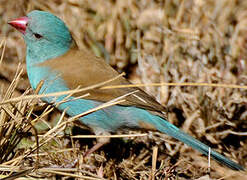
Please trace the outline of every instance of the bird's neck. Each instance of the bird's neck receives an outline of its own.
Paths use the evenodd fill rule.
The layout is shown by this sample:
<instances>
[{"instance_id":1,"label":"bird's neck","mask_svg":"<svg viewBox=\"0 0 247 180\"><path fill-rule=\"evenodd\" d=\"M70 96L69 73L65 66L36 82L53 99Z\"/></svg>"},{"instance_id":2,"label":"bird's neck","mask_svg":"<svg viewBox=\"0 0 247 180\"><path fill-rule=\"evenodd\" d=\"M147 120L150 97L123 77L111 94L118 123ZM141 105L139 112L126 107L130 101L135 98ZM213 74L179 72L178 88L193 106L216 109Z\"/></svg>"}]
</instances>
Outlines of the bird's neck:
<instances>
[{"instance_id":1,"label":"bird's neck","mask_svg":"<svg viewBox=\"0 0 247 180\"><path fill-rule=\"evenodd\" d=\"M32 47L27 46L26 59L27 72L30 83L33 89L37 89L36 88L40 81L45 79L49 78L48 75L51 75L50 69L46 67L41 67L38 65L50 59L56 58L63 55L71 49L78 49L76 42L73 39L69 47L67 48L59 48L56 46L50 46L42 47L42 50L38 49L40 50L33 49ZM56 74L53 75L56 76Z\"/></svg>"},{"instance_id":2,"label":"bird's neck","mask_svg":"<svg viewBox=\"0 0 247 180\"><path fill-rule=\"evenodd\" d=\"M46 61L50 59L56 58L63 55L71 49L76 49L78 48L76 43L73 38L72 40L68 46L61 46L60 44L52 45L46 45L42 46L39 48L33 48L33 46L27 46L26 53L26 63L27 67L31 67L37 65Z\"/></svg>"}]
</instances>

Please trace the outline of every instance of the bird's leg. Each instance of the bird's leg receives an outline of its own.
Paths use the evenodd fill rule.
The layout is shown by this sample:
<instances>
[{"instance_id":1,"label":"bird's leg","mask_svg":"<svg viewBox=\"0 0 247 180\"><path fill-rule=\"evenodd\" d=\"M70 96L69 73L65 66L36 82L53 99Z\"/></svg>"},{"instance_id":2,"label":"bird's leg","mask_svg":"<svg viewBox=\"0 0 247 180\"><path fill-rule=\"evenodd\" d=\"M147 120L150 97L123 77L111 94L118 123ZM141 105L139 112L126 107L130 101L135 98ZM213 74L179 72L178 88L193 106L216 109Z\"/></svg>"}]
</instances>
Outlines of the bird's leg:
<instances>
[{"instance_id":1,"label":"bird's leg","mask_svg":"<svg viewBox=\"0 0 247 180\"><path fill-rule=\"evenodd\" d=\"M99 149L100 148L104 145L110 142L110 137L100 137L98 138L97 139L97 143L91 148L87 151L85 152L83 156L86 157L87 157L92 153ZM100 133L100 134L105 136L106 135L110 135L109 133L105 132L104 133ZM96 134L98 134L97 132Z\"/></svg>"},{"instance_id":2,"label":"bird's leg","mask_svg":"<svg viewBox=\"0 0 247 180\"><path fill-rule=\"evenodd\" d=\"M94 146L84 153L86 154L82 155L85 157L88 157L89 155L97 150L105 144L107 143L97 142Z\"/></svg>"}]
</instances>

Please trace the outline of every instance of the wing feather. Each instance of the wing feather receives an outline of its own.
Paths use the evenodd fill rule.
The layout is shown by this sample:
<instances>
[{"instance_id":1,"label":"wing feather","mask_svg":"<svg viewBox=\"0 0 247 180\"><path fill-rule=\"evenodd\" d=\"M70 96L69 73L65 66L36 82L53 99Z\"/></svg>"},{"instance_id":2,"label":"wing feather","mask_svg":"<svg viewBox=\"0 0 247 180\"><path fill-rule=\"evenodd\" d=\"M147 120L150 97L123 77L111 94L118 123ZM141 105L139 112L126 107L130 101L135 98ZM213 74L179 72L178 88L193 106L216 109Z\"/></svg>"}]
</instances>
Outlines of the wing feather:
<instances>
[{"instance_id":1,"label":"wing feather","mask_svg":"<svg viewBox=\"0 0 247 180\"><path fill-rule=\"evenodd\" d=\"M49 66L53 70L60 73L63 78L70 89L74 89L79 86L83 88L103 82L112 79L120 74L116 71L101 58L96 56L92 53L87 50L78 50L77 48L73 48L65 54L61 56L54 59L48 60L41 64L41 66ZM167 110L152 97L139 88L135 87L130 87L128 88L104 89L99 88L76 94L75 96L80 96L86 93L90 93L90 96L86 97L86 99L94 100L104 102L106 102L131 92L138 91L133 94L126 97L125 102L120 104L126 106L133 106L145 109L150 111L163 117L166 117L165 112ZM121 77L107 84L108 85L118 85L131 84L123 77Z\"/></svg>"}]
</instances>

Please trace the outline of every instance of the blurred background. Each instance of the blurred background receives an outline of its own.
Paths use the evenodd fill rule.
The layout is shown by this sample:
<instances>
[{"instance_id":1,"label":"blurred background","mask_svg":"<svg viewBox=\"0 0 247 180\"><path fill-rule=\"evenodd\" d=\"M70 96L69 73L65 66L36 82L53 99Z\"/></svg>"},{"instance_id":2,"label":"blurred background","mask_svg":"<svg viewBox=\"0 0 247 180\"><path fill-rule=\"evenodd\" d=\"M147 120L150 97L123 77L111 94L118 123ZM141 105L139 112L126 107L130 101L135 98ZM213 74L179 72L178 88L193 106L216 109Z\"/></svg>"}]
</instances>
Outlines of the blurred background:
<instances>
[{"instance_id":1,"label":"blurred background","mask_svg":"<svg viewBox=\"0 0 247 180\"><path fill-rule=\"evenodd\" d=\"M25 63L25 45L20 33L6 23L10 20L22 16L35 9L51 12L65 21L80 48L86 48L99 56L104 57L107 62L120 72L126 72L126 76L132 83L144 83L165 82L184 83L188 82L247 85L247 79L247 48L247 1L241 0L139 0L56 0L52 1L30 0L0 0L0 38L1 42L0 87L0 97L1 101L24 94L33 94L27 78ZM72 174L88 177L112 179L151 179L152 159L153 147L157 145L159 149L155 174L155 179L198 179L208 177L208 163L206 157L177 141L159 133L152 133L144 137L124 139L113 139L111 143L98 151L82 163L80 159L86 147L95 143L95 139L83 140L71 140L66 134L65 129L62 137L55 137L53 141L40 148L40 153L48 153L49 155L40 156L41 162L35 156L33 161L28 158L14 163L10 160L17 158L35 143L34 132L30 127L27 131L28 137L21 137L15 147L11 149L12 154L1 161L2 165L7 164L22 169L23 165L30 167L38 166L48 167L71 168L80 168L81 171L67 171ZM226 156L247 167L247 93L246 89L229 86L225 88L210 87L202 87L198 86L185 87L177 86L145 87L146 91L153 96L168 109L169 121ZM61 114L54 109L50 114L42 118L34 125L37 131L41 135L54 126ZM212 161L210 178L220 178L225 177L229 179L238 177L235 173ZM42 102L37 100L35 104L26 103L27 112L34 107L32 118L40 116L46 107ZM33 177L46 178L64 178L73 176L51 172L47 170L42 174L40 169L33 173ZM11 93L6 96L12 81L16 78L17 67L24 69ZM0 104L2 116L9 123L12 118ZM18 113L17 106L12 104L9 108L13 114ZM77 133L82 130L75 129L71 124L70 130ZM0 132L2 138L6 138L5 134L8 130ZM9 171L2 171L2 175L7 175ZM63 148L63 152L55 153ZM65 151L70 148L75 149ZM31 152L34 157L35 152Z\"/></svg>"}]
</instances>

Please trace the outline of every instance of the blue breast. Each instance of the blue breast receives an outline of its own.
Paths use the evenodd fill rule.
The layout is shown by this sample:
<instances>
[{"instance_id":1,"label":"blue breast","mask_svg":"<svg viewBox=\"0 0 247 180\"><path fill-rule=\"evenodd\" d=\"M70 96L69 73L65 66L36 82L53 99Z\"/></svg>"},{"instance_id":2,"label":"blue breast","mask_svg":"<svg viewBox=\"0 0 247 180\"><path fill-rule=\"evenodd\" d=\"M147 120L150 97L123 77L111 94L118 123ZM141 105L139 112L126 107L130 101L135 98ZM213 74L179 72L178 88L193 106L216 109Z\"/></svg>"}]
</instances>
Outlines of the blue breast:
<instances>
[{"instance_id":1,"label":"blue breast","mask_svg":"<svg viewBox=\"0 0 247 180\"><path fill-rule=\"evenodd\" d=\"M115 105L110 107L102 109L81 118L80 119L84 124L94 129L103 129L106 131L115 131L121 127L125 126L130 127L138 127L138 123L141 121L149 121L155 116L151 115L148 111L138 108L126 106ZM42 67L33 65L32 68L28 68L28 73L29 79L33 89L36 89L40 81L44 79L44 84L40 90L39 94L45 94L64 91L70 90L69 89L66 84L61 77L58 72L53 71L47 67ZM66 110L66 113L70 116L74 116L96 107L102 104L102 102L94 101L95 100L77 99L75 100L73 96L70 96L66 102L59 105L58 109L62 111ZM55 97L46 97L41 99L49 103L58 103L62 101L67 96L65 95Z\"/></svg>"}]
</instances>

